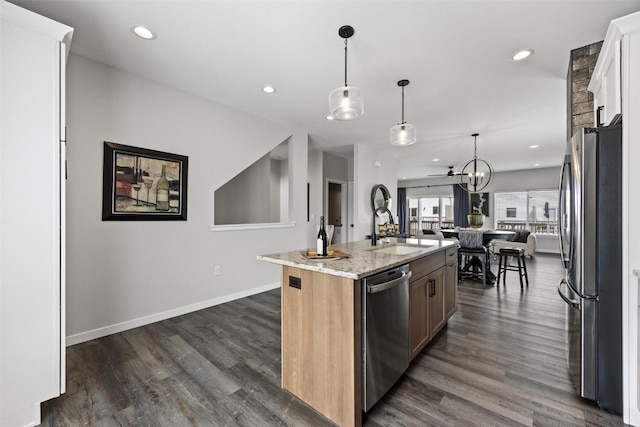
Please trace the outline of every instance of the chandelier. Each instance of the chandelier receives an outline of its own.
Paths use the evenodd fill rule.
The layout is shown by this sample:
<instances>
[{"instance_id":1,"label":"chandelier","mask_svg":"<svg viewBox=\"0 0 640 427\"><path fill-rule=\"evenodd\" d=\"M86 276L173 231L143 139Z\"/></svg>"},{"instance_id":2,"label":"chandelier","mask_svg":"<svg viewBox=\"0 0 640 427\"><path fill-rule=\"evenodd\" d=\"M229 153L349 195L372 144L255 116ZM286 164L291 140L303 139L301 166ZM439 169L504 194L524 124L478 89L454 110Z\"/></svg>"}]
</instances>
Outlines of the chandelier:
<instances>
[{"instance_id":1,"label":"chandelier","mask_svg":"<svg viewBox=\"0 0 640 427\"><path fill-rule=\"evenodd\" d=\"M459 178L459 184L462 188L471 193L479 192L486 188L492 180L494 173L492 166L488 162L477 157L477 142L478 132L471 135L474 139L474 157L463 166Z\"/></svg>"}]
</instances>

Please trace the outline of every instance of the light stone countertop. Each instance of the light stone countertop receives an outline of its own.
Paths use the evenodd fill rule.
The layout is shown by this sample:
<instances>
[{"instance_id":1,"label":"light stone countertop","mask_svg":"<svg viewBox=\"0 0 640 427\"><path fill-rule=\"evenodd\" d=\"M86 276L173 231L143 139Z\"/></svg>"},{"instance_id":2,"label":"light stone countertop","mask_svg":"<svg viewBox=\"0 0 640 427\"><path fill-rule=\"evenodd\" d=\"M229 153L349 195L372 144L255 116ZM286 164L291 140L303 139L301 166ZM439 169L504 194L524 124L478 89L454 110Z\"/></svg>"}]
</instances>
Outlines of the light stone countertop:
<instances>
[{"instance_id":1,"label":"light stone countertop","mask_svg":"<svg viewBox=\"0 0 640 427\"><path fill-rule=\"evenodd\" d=\"M391 243L379 243L374 247L369 240L332 245L332 249L348 254L348 258L328 260L319 260L309 259L303 255L306 249L288 252L257 256L258 260L304 269L357 280L371 275L409 262L429 254L438 252L457 245L458 241L446 239L439 240L435 239L420 239L390 238ZM395 245L420 247L418 251L403 255L375 252L375 250Z\"/></svg>"}]
</instances>

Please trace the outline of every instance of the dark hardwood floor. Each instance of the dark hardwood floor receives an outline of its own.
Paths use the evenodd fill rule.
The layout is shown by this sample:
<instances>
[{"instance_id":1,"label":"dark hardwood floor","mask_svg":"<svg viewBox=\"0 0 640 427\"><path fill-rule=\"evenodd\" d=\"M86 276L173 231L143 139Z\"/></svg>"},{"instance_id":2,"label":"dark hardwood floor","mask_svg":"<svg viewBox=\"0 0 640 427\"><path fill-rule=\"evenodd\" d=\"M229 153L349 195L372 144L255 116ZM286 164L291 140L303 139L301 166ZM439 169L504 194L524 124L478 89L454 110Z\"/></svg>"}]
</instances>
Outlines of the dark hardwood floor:
<instances>
[{"instance_id":1,"label":"dark hardwood floor","mask_svg":"<svg viewBox=\"0 0 640 427\"><path fill-rule=\"evenodd\" d=\"M275 290L77 345L67 348L67 393L42 405L43 426L269 426L273 425L324 426L331 423L280 387L280 291ZM474 282L461 282L459 286L459 309L445 328L413 362L403 378L370 412L365 422L366 426L429 426L433 425L488 426L504 425L623 426L621 419L576 396L567 373L564 355L564 308L555 288L562 274L558 256L539 254L528 261L530 285L521 292L516 272L507 272L507 287L486 287Z\"/></svg>"}]
</instances>

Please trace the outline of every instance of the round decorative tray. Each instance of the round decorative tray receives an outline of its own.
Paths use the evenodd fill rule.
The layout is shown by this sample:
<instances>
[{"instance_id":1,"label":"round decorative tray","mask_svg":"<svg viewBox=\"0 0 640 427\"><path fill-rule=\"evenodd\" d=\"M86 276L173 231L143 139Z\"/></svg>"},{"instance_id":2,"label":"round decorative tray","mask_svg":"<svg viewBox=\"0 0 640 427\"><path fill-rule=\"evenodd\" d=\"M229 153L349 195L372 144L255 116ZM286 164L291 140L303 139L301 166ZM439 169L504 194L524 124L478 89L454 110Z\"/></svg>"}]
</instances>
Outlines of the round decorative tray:
<instances>
[{"instance_id":1,"label":"round decorative tray","mask_svg":"<svg viewBox=\"0 0 640 427\"><path fill-rule=\"evenodd\" d=\"M303 251L302 254L305 258L312 260L334 260L346 258L350 256L343 252L331 249L327 250L327 256L318 255L317 250L311 250Z\"/></svg>"}]
</instances>

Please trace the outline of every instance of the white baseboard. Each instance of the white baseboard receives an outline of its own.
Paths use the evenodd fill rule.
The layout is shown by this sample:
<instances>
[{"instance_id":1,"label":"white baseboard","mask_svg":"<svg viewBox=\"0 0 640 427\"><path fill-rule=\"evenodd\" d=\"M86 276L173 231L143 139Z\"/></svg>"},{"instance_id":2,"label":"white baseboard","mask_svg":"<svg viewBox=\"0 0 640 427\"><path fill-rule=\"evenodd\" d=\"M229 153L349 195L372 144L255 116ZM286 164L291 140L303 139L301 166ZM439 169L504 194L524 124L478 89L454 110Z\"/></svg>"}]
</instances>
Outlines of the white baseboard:
<instances>
[{"instance_id":1,"label":"white baseboard","mask_svg":"<svg viewBox=\"0 0 640 427\"><path fill-rule=\"evenodd\" d=\"M40 425L41 421L41 412L40 403L31 406L16 408L17 407L3 408L3 412L0 416L0 426L12 426L31 427Z\"/></svg>"},{"instance_id":2,"label":"white baseboard","mask_svg":"<svg viewBox=\"0 0 640 427\"><path fill-rule=\"evenodd\" d=\"M66 346L70 346L91 340L149 324L159 321L207 308L228 302L260 293L279 288L281 283L277 282L235 293L189 305L123 322L72 335L66 337Z\"/></svg>"}]
</instances>

